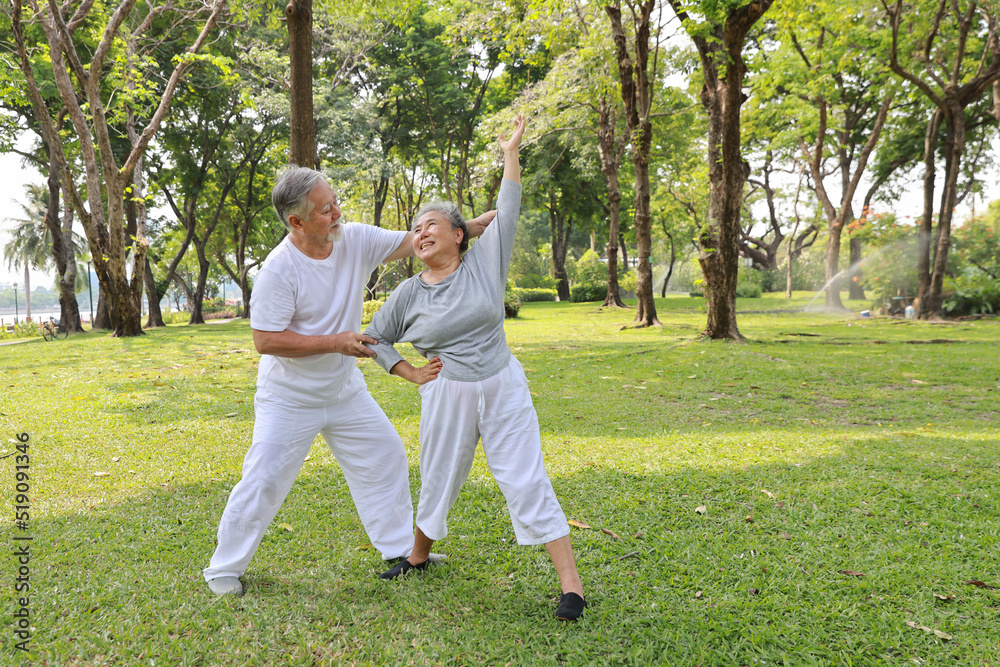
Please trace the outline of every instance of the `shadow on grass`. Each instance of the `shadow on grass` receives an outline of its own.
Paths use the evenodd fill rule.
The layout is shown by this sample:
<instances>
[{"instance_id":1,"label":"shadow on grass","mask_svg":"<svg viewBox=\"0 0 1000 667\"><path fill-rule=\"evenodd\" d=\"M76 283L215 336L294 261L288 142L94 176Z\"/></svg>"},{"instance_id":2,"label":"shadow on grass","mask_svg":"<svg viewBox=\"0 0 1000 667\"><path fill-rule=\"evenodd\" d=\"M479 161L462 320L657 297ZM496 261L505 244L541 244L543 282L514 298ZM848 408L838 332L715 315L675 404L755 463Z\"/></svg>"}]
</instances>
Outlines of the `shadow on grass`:
<instances>
[{"instance_id":1,"label":"shadow on grass","mask_svg":"<svg viewBox=\"0 0 1000 667\"><path fill-rule=\"evenodd\" d=\"M581 623L566 626L551 619L558 593L556 577L542 548L516 546L502 498L480 459L450 518L451 535L437 546L450 560L431 572L399 582L381 582L375 577L384 565L368 545L341 475L334 465L310 466L301 474L245 576L247 597L215 599L199 575L213 550L214 529L235 478L166 486L135 497L96 504L87 511L33 521L34 651L40 663L274 664L364 663L604 664L751 664L756 660L829 663L908 660L990 662L1000 655L995 626L998 592L964 584L973 579L1000 586L1000 571L990 557L998 546L1000 480L994 463L997 440L946 439L918 434L844 443L840 452L811 460L724 468L707 465L638 474L602 466L584 467L552 480L568 517L592 526L571 533L591 606ZM906 626L909 619L955 636L946 644ZM934 593L957 596L946 603L932 597Z\"/></svg>"}]
</instances>

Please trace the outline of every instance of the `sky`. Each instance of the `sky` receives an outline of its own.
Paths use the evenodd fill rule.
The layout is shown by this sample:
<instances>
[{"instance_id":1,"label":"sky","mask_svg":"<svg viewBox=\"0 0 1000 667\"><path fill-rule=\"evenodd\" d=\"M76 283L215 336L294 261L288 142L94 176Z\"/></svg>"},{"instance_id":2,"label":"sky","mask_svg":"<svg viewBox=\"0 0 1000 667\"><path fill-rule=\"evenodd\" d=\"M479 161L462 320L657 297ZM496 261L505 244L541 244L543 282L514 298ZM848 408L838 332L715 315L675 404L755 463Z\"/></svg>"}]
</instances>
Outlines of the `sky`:
<instances>
[{"instance_id":1,"label":"sky","mask_svg":"<svg viewBox=\"0 0 1000 667\"><path fill-rule=\"evenodd\" d=\"M45 181L41 174L32 168L22 166L20 156L12 153L0 154L0 249L10 239L7 230L12 224L7 220L22 216L22 210L17 202L24 201L25 185L29 183L44 185ZM913 182L893 208L900 217L909 216L914 219L922 214L922 197L919 168L911 175ZM988 203L1000 198L1000 173L983 174L986 194L975 202L976 211L985 210ZM16 282L23 285L23 268L11 270L0 257L0 284ZM52 275L44 272L31 271L32 290L40 284L52 289L54 279ZM965 219L971 210L971 202L966 202L958 209L958 220ZM996 137L992 145L994 155L1000 163L1000 137ZM32 135L25 135L17 147L23 150L28 150ZM77 232L82 235L83 231L77 219Z\"/></svg>"}]
</instances>

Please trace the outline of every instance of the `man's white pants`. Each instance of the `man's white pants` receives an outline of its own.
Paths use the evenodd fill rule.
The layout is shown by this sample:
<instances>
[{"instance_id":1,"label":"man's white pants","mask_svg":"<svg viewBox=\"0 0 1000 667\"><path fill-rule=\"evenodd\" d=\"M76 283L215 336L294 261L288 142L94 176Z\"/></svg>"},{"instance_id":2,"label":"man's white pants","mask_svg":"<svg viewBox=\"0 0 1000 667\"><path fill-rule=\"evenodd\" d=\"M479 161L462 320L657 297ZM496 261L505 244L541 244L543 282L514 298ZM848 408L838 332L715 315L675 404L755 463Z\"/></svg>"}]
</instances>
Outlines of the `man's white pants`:
<instances>
[{"instance_id":1,"label":"man's white pants","mask_svg":"<svg viewBox=\"0 0 1000 667\"><path fill-rule=\"evenodd\" d=\"M480 436L488 465L505 498L518 543L524 545L544 544L569 534L569 528L544 467L538 422L523 369L515 358L511 356L511 363L497 374L483 381L465 382L440 377L420 387L422 402L420 429L421 455L421 489L415 524L432 540L442 540L447 534L447 515L471 469Z\"/></svg>"},{"instance_id":2,"label":"man's white pants","mask_svg":"<svg viewBox=\"0 0 1000 667\"><path fill-rule=\"evenodd\" d=\"M286 497L317 434L321 434L341 467L365 529L374 547L387 559L408 556L413 546L413 514L408 475L408 465L402 442L388 419L366 389L327 407L311 408L291 406L268 394L255 396L255 420L252 444L244 459L241 479L231 492L218 529L218 545L209 565L203 572L206 580L218 577L243 575L264 534Z\"/></svg>"}]
</instances>

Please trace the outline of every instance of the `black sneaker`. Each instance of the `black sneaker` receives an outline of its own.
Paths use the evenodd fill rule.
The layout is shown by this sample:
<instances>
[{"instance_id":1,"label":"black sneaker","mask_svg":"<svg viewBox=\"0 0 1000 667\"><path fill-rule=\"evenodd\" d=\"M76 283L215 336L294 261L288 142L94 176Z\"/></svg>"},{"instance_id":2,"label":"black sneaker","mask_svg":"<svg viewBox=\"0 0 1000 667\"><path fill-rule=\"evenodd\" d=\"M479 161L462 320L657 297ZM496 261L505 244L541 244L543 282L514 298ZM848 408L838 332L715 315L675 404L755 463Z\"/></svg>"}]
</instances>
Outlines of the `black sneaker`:
<instances>
[{"instance_id":1,"label":"black sneaker","mask_svg":"<svg viewBox=\"0 0 1000 667\"><path fill-rule=\"evenodd\" d=\"M570 621L575 621L581 616L587 604L584 598L577 594L572 592L562 594L559 606L555 614L557 620Z\"/></svg>"},{"instance_id":2,"label":"black sneaker","mask_svg":"<svg viewBox=\"0 0 1000 667\"><path fill-rule=\"evenodd\" d=\"M379 579L390 580L405 575L412 571L421 571L426 570L429 564L429 560L416 565L411 564L408 560L404 559L393 567L379 575Z\"/></svg>"}]
</instances>

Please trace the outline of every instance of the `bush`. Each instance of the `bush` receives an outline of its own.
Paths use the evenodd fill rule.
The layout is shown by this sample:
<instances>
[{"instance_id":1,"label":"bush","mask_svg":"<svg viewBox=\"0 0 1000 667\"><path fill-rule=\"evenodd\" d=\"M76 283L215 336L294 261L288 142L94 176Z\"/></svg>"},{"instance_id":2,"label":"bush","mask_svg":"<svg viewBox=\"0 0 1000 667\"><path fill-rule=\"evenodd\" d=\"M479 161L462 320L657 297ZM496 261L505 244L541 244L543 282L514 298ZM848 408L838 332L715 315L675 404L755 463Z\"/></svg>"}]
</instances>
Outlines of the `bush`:
<instances>
[{"instance_id":1,"label":"bush","mask_svg":"<svg viewBox=\"0 0 1000 667\"><path fill-rule=\"evenodd\" d=\"M521 301L511 281L508 281L505 291L504 301L505 317L508 318L513 318L517 317L521 306Z\"/></svg>"},{"instance_id":2,"label":"bush","mask_svg":"<svg viewBox=\"0 0 1000 667\"><path fill-rule=\"evenodd\" d=\"M737 298L760 298L763 292L762 285L762 276L761 272L741 265L738 271L738 277L736 291Z\"/></svg>"},{"instance_id":3,"label":"bush","mask_svg":"<svg viewBox=\"0 0 1000 667\"><path fill-rule=\"evenodd\" d=\"M164 324L185 324L190 321L190 313L182 310L180 311L172 311L169 307L161 310L161 316Z\"/></svg>"},{"instance_id":4,"label":"bush","mask_svg":"<svg viewBox=\"0 0 1000 667\"><path fill-rule=\"evenodd\" d=\"M205 320L228 319L233 319L239 317L238 309L232 306L228 306L222 309L213 309L212 311L208 312L203 311L203 317Z\"/></svg>"},{"instance_id":5,"label":"bush","mask_svg":"<svg viewBox=\"0 0 1000 667\"><path fill-rule=\"evenodd\" d=\"M579 302L604 301L608 291L607 284L582 283L572 287L570 297L571 302Z\"/></svg>"},{"instance_id":6,"label":"bush","mask_svg":"<svg viewBox=\"0 0 1000 667\"><path fill-rule=\"evenodd\" d=\"M23 338L35 337L41 335L41 330L38 323L33 320L29 317L19 320L15 326L13 332L8 333L6 326L0 329L0 339Z\"/></svg>"},{"instance_id":7,"label":"bush","mask_svg":"<svg viewBox=\"0 0 1000 667\"><path fill-rule=\"evenodd\" d=\"M521 275L516 281L518 287L529 289L549 289L553 290L557 287L557 282L553 277L546 275L532 274Z\"/></svg>"},{"instance_id":8,"label":"bush","mask_svg":"<svg viewBox=\"0 0 1000 667\"><path fill-rule=\"evenodd\" d=\"M557 301L558 292L554 289L538 288L522 288L518 287L513 290L515 295L518 297L521 303L532 302L545 302L550 301L552 302Z\"/></svg>"},{"instance_id":9,"label":"bush","mask_svg":"<svg viewBox=\"0 0 1000 667\"><path fill-rule=\"evenodd\" d=\"M629 272L619 275L619 288L621 292L635 292L637 288L638 278L635 272Z\"/></svg>"},{"instance_id":10,"label":"bush","mask_svg":"<svg viewBox=\"0 0 1000 667\"><path fill-rule=\"evenodd\" d=\"M374 314L380 310L386 299L372 299L374 300L364 301L363 304L362 325L367 325L372 321Z\"/></svg>"},{"instance_id":11,"label":"bush","mask_svg":"<svg viewBox=\"0 0 1000 667\"><path fill-rule=\"evenodd\" d=\"M953 284L953 292L945 298L942 304L943 313L949 317L959 317L971 315L994 314L1000 312L1000 281L964 278L960 277Z\"/></svg>"}]
</instances>

